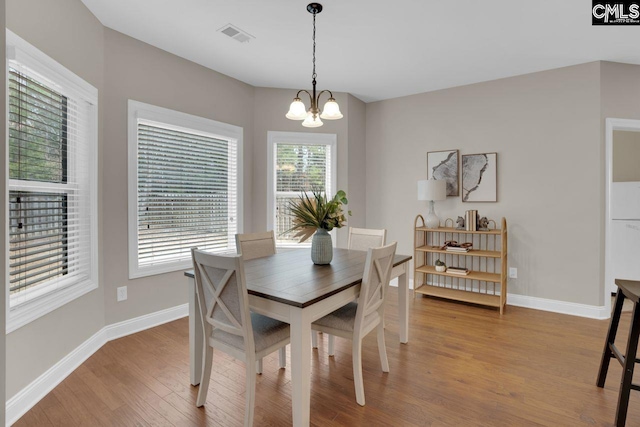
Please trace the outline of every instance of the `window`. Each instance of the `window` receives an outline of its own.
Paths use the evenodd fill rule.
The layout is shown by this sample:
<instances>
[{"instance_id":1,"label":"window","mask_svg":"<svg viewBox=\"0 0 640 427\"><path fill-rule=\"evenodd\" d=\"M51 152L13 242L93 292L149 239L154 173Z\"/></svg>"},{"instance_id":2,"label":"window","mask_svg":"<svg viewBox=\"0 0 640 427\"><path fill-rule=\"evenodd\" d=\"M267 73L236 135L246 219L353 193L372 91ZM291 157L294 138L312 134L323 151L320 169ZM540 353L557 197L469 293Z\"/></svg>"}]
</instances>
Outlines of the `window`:
<instances>
[{"instance_id":1,"label":"window","mask_svg":"<svg viewBox=\"0 0 640 427\"><path fill-rule=\"evenodd\" d=\"M192 247L214 252L235 252L235 236L241 223L239 194L241 171L242 128L129 100L129 277L133 278L190 268Z\"/></svg>"},{"instance_id":2,"label":"window","mask_svg":"<svg viewBox=\"0 0 640 427\"><path fill-rule=\"evenodd\" d=\"M9 269L8 274L9 314L8 331L13 330L83 294L97 287L97 223L96 218L97 196L97 165L95 156L97 141L97 90L90 85L14 34L7 30L9 178L8 184L9 216Z\"/></svg>"},{"instance_id":3,"label":"window","mask_svg":"<svg viewBox=\"0 0 640 427\"><path fill-rule=\"evenodd\" d=\"M269 132L268 134L268 214L267 223L269 229L274 229L276 236L276 243L278 247L291 247L310 246L310 239L303 243L298 243L298 239L293 238L294 233L285 233L292 226L292 219L289 214L289 203L293 200L297 200L302 192L308 192L313 189L319 190L326 193L331 198L336 191L336 134L280 132Z\"/></svg>"}]
</instances>

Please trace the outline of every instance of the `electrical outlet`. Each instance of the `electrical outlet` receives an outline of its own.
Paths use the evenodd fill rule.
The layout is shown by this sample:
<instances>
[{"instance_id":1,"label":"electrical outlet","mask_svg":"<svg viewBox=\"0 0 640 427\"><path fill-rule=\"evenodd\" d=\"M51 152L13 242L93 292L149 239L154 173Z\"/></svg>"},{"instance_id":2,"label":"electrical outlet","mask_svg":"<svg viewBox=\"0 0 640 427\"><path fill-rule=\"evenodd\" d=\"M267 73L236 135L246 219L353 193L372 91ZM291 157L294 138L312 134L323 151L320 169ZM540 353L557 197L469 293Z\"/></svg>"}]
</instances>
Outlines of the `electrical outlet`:
<instances>
[{"instance_id":1,"label":"electrical outlet","mask_svg":"<svg viewBox=\"0 0 640 427\"><path fill-rule=\"evenodd\" d=\"M118 302L123 301L127 299L127 286L117 287L117 300Z\"/></svg>"},{"instance_id":2,"label":"electrical outlet","mask_svg":"<svg viewBox=\"0 0 640 427\"><path fill-rule=\"evenodd\" d=\"M511 267L510 269L509 267L509 278L517 278L517 268L515 268Z\"/></svg>"}]
</instances>

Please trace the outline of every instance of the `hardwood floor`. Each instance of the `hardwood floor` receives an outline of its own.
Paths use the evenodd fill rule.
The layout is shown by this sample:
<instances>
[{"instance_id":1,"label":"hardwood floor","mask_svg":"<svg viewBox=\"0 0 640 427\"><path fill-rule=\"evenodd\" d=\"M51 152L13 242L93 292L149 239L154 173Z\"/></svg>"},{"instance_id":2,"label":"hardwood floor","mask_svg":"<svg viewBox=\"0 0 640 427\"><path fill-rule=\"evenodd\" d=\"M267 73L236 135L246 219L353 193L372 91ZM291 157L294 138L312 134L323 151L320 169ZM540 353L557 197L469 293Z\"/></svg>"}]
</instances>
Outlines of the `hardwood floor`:
<instances>
[{"instance_id":1,"label":"hardwood floor","mask_svg":"<svg viewBox=\"0 0 640 427\"><path fill-rule=\"evenodd\" d=\"M422 297L411 300L410 341L408 345L398 344L397 290L392 287L386 317L386 336L390 373L381 372L374 333L364 339L363 360L366 407L356 405L353 382L350 341L336 339L336 357L327 357L327 338L320 339L320 349L313 351L311 403L312 425L320 426L611 426L614 420L621 370L618 362L612 361L605 389L596 388L595 383L608 322L544 312L509 306L501 318L496 310ZM189 385L187 318L107 343L17 422L15 426L200 426L205 425L242 426L244 408L244 365L216 351L208 399L205 408L195 408L197 388ZM290 369L278 370L277 352L264 360L264 373L257 379L255 426L282 426L291 424ZM640 426L640 393L632 391L627 426ZM623 313L617 345L624 347L631 313Z\"/></svg>"}]
</instances>

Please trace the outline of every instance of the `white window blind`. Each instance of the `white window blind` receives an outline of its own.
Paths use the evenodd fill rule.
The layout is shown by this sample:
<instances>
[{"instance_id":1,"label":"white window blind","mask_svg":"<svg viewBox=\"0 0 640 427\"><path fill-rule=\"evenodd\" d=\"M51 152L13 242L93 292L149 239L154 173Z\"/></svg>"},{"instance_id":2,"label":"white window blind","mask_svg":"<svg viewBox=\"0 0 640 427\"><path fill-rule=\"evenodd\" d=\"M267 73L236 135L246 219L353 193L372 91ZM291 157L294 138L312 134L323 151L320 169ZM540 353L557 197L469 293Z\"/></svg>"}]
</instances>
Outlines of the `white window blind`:
<instances>
[{"instance_id":1,"label":"white window blind","mask_svg":"<svg viewBox=\"0 0 640 427\"><path fill-rule=\"evenodd\" d=\"M235 235L238 231L240 208L238 204L240 141L238 128L205 119L130 101L130 126L134 127L135 134L130 142L130 175L134 180L130 185L130 201L134 201L134 210L130 212L130 277L138 277L191 267L191 248L195 247L212 252L235 252Z\"/></svg>"},{"instance_id":2,"label":"white window blind","mask_svg":"<svg viewBox=\"0 0 640 427\"><path fill-rule=\"evenodd\" d=\"M140 266L152 265L174 260L191 259L190 248L194 247L213 252L228 251L230 235L234 238L236 231L236 176L237 152L235 143L182 131L166 129L159 126L141 122L138 126L138 256Z\"/></svg>"},{"instance_id":3,"label":"white window blind","mask_svg":"<svg viewBox=\"0 0 640 427\"><path fill-rule=\"evenodd\" d=\"M298 240L293 238L295 232L286 233L293 226L289 207L291 201L298 200L302 192L308 193L313 189L324 192L331 198L335 192L335 135L319 134L306 134L279 132L270 132L272 176L273 176L272 187L269 192L273 207L271 221L276 234L276 238L278 246L300 246ZM306 241L303 246L310 245L310 241Z\"/></svg>"},{"instance_id":4,"label":"white window blind","mask_svg":"<svg viewBox=\"0 0 640 427\"><path fill-rule=\"evenodd\" d=\"M68 288L92 289L97 287L96 178L95 145L97 140L96 123L97 90L13 34L8 33L9 55L8 61L9 211L9 272L8 289L11 309L58 292L79 293ZM49 306L40 315L60 305L41 303Z\"/></svg>"}]
</instances>

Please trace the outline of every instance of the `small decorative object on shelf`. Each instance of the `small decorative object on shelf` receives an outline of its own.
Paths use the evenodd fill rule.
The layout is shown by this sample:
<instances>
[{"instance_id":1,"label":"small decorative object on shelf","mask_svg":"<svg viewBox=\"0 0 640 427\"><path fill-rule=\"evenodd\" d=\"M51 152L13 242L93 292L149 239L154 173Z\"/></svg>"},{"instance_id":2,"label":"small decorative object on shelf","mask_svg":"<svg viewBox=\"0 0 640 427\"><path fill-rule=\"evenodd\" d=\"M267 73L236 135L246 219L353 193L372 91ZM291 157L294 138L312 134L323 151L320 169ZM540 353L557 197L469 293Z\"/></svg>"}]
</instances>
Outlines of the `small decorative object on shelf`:
<instances>
[{"instance_id":1,"label":"small decorative object on shelf","mask_svg":"<svg viewBox=\"0 0 640 427\"><path fill-rule=\"evenodd\" d=\"M290 214L293 218L293 226L285 232L296 231L295 238L301 237L299 242L303 242L313 235L311 253L311 257L314 264L325 265L331 262L333 254L333 246L329 232L334 228L342 228L346 223L346 218L341 206L348 204L345 191L340 190L330 201L323 192L312 189L312 198L305 192L301 193L298 200L289 201ZM352 215L350 210L347 215Z\"/></svg>"},{"instance_id":2,"label":"small decorative object on shelf","mask_svg":"<svg viewBox=\"0 0 640 427\"><path fill-rule=\"evenodd\" d=\"M444 245L440 248L447 251L448 252L455 252L462 253L467 252L472 249L473 244L472 242L462 243L459 244L457 241L445 241Z\"/></svg>"},{"instance_id":3,"label":"small decorative object on shelf","mask_svg":"<svg viewBox=\"0 0 640 427\"><path fill-rule=\"evenodd\" d=\"M506 306L507 292L507 224L503 217L500 222L501 228L496 228L495 221L489 220L477 221L487 230L462 230L454 227L454 221L450 219L445 220L445 227L434 229L427 226L423 217L418 214L414 224L414 258L415 262L414 279L414 295L419 294L496 307L502 315ZM476 217L471 216L474 225L478 219L476 210ZM441 268L444 263L450 267Z\"/></svg>"},{"instance_id":4,"label":"small decorative object on shelf","mask_svg":"<svg viewBox=\"0 0 640 427\"><path fill-rule=\"evenodd\" d=\"M489 230L488 226L489 224L489 220L486 218L488 217L481 217L478 222L478 230L481 231L487 231Z\"/></svg>"},{"instance_id":5,"label":"small decorative object on shelf","mask_svg":"<svg viewBox=\"0 0 640 427\"><path fill-rule=\"evenodd\" d=\"M457 226L456 229L461 230L465 230L465 218L461 217L463 216L458 216L457 220L456 221Z\"/></svg>"}]
</instances>

